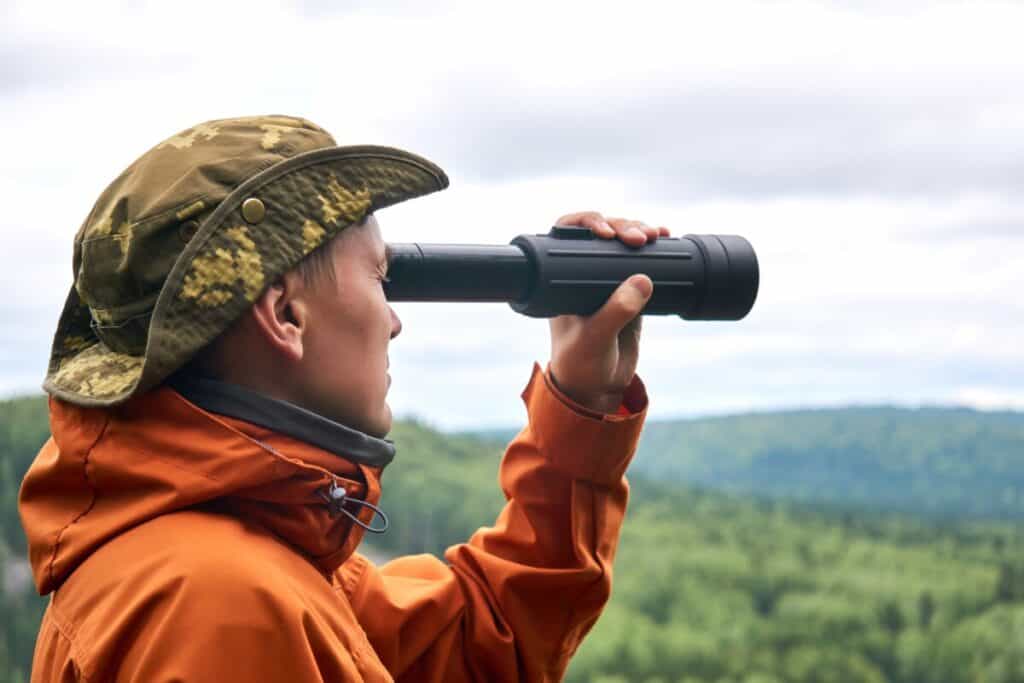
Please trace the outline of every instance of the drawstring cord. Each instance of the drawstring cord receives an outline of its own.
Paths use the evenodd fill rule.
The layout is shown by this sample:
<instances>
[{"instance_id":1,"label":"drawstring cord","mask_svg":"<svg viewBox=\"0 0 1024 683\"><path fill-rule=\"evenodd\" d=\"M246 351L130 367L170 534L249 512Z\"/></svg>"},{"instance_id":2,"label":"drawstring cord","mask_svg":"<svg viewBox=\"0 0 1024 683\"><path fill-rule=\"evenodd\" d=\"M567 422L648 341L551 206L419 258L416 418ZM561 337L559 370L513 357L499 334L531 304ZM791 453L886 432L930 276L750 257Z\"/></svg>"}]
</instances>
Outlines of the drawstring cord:
<instances>
[{"instance_id":1,"label":"drawstring cord","mask_svg":"<svg viewBox=\"0 0 1024 683\"><path fill-rule=\"evenodd\" d=\"M318 495L327 503L328 509L332 515L343 514L356 524L371 533L378 534L385 533L389 527L389 519L382 509L367 501L356 498L349 498L347 490L338 484L336 480L332 480L330 487L327 491L321 490L317 491ZM380 517L383 523L382 527L377 528L372 526L372 517L369 526L344 507L348 504L359 505L371 509L375 515Z\"/></svg>"},{"instance_id":2,"label":"drawstring cord","mask_svg":"<svg viewBox=\"0 0 1024 683\"><path fill-rule=\"evenodd\" d=\"M378 534L384 533L389 530L390 522L384 511L377 506L367 501L356 498L349 498L346 489L338 484L336 479L332 479L329 490L325 491L321 489L316 492L327 504L329 512L334 516L340 513L345 515L354 523L371 533ZM344 507L348 503L367 507L373 511L375 515L380 517L383 523L382 527L376 528L366 524ZM245 437L276 457L291 464L313 469L302 463L296 463L281 454L272 446L261 441Z\"/></svg>"}]
</instances>

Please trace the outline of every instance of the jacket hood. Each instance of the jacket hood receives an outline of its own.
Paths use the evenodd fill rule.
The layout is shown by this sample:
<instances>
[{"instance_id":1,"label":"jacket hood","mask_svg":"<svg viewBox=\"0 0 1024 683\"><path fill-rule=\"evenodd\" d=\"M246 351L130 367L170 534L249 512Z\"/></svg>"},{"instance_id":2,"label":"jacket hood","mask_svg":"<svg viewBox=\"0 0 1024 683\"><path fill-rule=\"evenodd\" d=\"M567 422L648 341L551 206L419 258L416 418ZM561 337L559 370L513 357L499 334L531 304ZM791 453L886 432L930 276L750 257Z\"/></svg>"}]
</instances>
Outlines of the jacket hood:
<instances>
[{"instance_id":1,"label":"jacket hood","mask_svg":"<svg viewBox=\"0 0 1024 683\"><path fill-rule=\"evenodd\" d=\"M380 474L393 451L389 441L367 436L288 404L214 382L176 387L163 386L115 408L80 407L56 398L50 398L51 439L43 446L23 481L18 506L29 545L29 557L38 591L44 595L58 588L74 569L102 545L127 530L163 514L194 507L209 507L263 526L305 556L327 575L349 558L365 532L350 516L369 526L380 497ZM353 451L364 451L353 456L325 448L334 430ZM313 438L319 419L327 429L324 438ZM285 415L284 429L274 429L274 415Z\"/></svg>"}]
</instances>

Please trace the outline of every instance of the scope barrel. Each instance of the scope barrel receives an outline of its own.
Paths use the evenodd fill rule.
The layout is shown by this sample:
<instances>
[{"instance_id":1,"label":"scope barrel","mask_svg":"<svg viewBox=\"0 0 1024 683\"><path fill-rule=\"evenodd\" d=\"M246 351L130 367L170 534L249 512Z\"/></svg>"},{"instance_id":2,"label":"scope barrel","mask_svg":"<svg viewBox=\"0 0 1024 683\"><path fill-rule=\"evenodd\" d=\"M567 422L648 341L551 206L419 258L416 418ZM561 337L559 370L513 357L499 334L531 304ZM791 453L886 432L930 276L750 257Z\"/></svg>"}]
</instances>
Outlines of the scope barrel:
<instances>
[{"instance_id":1,"label":"scope barrel","mask_svg":"<svg viewBox=\"0 0 1024 683\"><path fill-rule=\"evenodd\" d=\"M637 272L647 274L654 283L654 294L642 313L657 315L677 314L688 320L740 320L750 311L756 299L759 279L758 263L753 249L746 239L732 235L687 235L681 238L663 237L642 247L629 247L620 241L596 238L588 228L556 226L547 235L519 235L508 245L390 243L389 281L384 288L389 301L508 302L516 312L537 318L566 314L589 315L599 308L621 282Z\"/></svg>"},{"instance_id":2,"label":"scope barrel","mask_svg":"<svg viewBox=\"0 0 1024 683\"><path fill-rule=\"evenodd\" d=\"M504 302L520 301L526 294L530 286L531 264L521 248L511 245L486 245L389 243L391 253L388 271L389 281L386 285L387 298L392 301Z\"/></svg>"}]
</instances>

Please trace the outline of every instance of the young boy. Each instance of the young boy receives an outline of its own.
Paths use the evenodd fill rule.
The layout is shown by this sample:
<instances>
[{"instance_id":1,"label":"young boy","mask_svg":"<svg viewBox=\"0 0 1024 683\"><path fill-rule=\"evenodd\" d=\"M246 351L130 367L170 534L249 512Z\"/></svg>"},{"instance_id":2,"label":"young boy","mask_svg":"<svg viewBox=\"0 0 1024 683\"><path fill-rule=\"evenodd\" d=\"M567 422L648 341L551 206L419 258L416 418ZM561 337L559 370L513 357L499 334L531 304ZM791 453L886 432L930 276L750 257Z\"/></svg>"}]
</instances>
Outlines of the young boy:
<instances>
[{"instance_id":1,"label":"young boy","mask_svg":"<svg viewBox=\"0 0 1024 683\"><path fill-rule=\"evenodd\" d=\"M642 382L635 376L642 309L654 287L645 275L631 277L594 316L552 319L552 356L546 371L536 365L523 395L530 422L508 447L499 474L508 503L496 522L444 555L402 557L378 568L356 552L366 526L374 524L382 469L391 461L388 344L402 329L381 288L388 264L375 210L447 187L447 177L435 164L401 150L369 146L338 147L325 131L303 119L275 116L212 121L191 128L148 151L105 190L74 240L74 282L58 326L47 378L53 434L26 475L19 502L37 588L52 595L37 641L32 681L555 681L610 594L612 563L628 494L623 472L635 449L648 404ZM559 219L637 246L668 231L587 211Z\"/></svg>"}]
</instances>

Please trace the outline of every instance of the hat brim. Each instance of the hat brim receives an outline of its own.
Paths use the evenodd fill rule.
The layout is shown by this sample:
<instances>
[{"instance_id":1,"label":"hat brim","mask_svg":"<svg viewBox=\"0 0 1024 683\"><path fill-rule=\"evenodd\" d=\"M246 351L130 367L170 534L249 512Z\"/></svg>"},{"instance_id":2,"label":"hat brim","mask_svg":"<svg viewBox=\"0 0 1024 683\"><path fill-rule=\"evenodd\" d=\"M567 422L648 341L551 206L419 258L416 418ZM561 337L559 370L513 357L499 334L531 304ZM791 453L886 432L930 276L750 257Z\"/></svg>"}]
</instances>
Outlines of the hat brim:
<instances>
[{"instance_id":1,"label":"hat brim","mask_svg":"<svg viewBox=\"0 0 1024 683\"><path fill-rule=\"evenodd\" d=\"M72 288L57 326L44 391L80 406L113 406L158 385L219 335L253 303L263 290L315 249L378 209L446 188L449 180L441 168L424 158L396 148L373 146L348 146L315 150L292 157L253 175L231 192L204 221L177 259L160 292L150 318L144 354L140 356L113 349L93 331L91 313ZM249 223L241 213L241 204L248 198L258 198L267 210L261 221Z\"/></svg>"}]
</instances>

